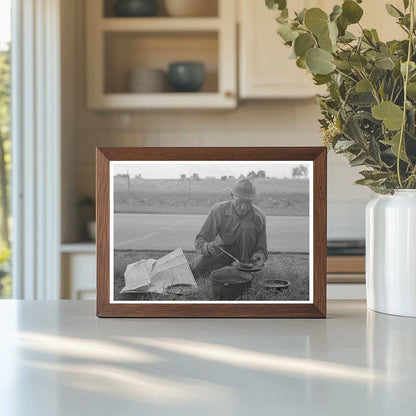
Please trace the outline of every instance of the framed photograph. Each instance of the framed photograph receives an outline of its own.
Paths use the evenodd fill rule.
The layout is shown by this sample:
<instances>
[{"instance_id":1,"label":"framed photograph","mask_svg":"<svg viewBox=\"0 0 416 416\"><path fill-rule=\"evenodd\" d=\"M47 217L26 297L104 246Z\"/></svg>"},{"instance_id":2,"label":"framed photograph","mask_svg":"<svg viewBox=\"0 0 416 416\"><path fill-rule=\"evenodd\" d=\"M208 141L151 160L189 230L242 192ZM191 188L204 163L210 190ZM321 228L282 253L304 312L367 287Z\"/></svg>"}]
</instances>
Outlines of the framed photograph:
<instances>
[{"instance_id":1,"label":"framed photograph","mask_svg":"<svg viewBox=\"0 0 416 416\"><path fill-rule=\"evenodd\" d=\"M321 147L159 148L97 148L97 317L290 317L324 318L326 314L326 148Z\"/></svg>"}]
</instances>

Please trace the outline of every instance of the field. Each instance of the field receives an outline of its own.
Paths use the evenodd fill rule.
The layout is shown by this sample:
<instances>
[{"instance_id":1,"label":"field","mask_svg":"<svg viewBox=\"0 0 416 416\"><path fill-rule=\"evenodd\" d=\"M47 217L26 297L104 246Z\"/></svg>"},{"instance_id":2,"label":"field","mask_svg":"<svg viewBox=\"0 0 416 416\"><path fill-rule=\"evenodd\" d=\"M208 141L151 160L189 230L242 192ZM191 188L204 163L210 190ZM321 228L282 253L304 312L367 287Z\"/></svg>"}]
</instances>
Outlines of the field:
<instances>
[{"instance_id":1,"label":"field","mask_svg":"<svg viewBox=\"0 0 416 416\"><path fill-rule=\"evenodd\" d=\"M260 272L255 274L251 288L240 300L274 300L291 301L296 300L300 301L309 299L309 256L306 254L295 254L278 253L270 255L265 268ZM124 287L124 272L127 265L139 260L149 258L158 259L167 253L166 252L156 251L132 251L114 250L114 300L188 300L192 301L205 300L215 300L211 290L209 276L195 276L198 286L198 292L186 298L182 296L162 295L119 294L120 290ZM274 293L265 290L262 286L262 282L269 278L290 280L291 286L285 291ZM195 256L195 253L187 252L185 255L190 263Z\"/></svg>"},{"instance_id":2,"label":"field","mask_svg":"<svg viewBox=\"0 0 416 416\"><path fill-rule=\"evenodd\" d=\"M129 179L116 176L114 180L114 211L118 213L149 213L172 214L207 214L213 203L230 199L230 194L226 189L235 186L235 179L222 180L218 179L185 180L177 179ZM309 211L309 181L305 179L287 179L265 178L255 180L258 196L255 204L264 211L267 216L307 216Z\"/></svg>"}]
</instances>

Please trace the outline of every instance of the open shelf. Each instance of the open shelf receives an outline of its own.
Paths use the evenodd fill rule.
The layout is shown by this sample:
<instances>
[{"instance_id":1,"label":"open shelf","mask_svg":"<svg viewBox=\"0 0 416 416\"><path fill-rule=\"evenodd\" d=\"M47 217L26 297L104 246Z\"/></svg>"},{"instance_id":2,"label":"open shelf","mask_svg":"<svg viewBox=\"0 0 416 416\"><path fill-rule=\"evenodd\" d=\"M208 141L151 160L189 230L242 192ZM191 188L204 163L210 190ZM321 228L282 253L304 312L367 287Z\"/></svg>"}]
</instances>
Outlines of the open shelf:
<instances>
[{"instance_id":1,"label":"open shelf","mask_svg":"<svg viewBox=\"0 0 416 416\"><path fill-rule=\"evenodd\" d=\"M70 254L85 253L95 253L96 251L96 244L95 242L87 241L81 241L83 242L67 243L62 243L60 247L61 254L62 253Z\"/></svg>"},{"instance_id":2,"label":"open shelf","mask_svg":"<svg viewBox=\"0 0 416 416\"><path fill-rule=\"evenodd\" d=\"M204 4L205 10L204 16L209 17L218 17L218 13L219 9L218 4L220 0L204 0ZM102 4L103 5L101 13L101 17L108 18L115 17L115 6L116 0L104 0ZM159 0L158 5L158 9L156 17L162 17L160 16L168 17L173 19L176 17L169 16L167 8L165 4L165 0ZM127 17L123 17L124 20L133 18ZM154 17L146 17L146 19L154 19ZM94 0L98 2L103 0ZM185 19L190 19L189 17ZM232 1L228 0L226 1Z\"/></svg>"},{"instance_id":3,"label":"open shelf","mask_svg":"<svg viewBox=\"0 0 416 416\"><path fill-rule=\"evenodd\" d=\"M107 94L103 95L98 106L105 109L115 108L120 109L198 109L230 109L235 107L233 97L223 97L216 93L170 93L144 94L124 93L126 94Z\"/></svg>"},{"instance_id":4,"label":"open shelf","mask_svg":"<svg viewBox=\"0 0 416 416\"><path fill-rule=\"evenodd\" d=\"M144 18L123 18L116 17L112 18L106 18L101 20L100 25L103 31L114 31L123 32L127 31L148 32L185 31L215 31L219 30L221 22L219 18L214 17L196 18L176 18L166 17Z\"/></svg>"},{"instance_id":5,"label":"open shelf","mask_svg":"<svg viewBox=\"0 0 416 416\"><path fill-rule=\"evenodd\" d=\"M131 71L140 68L149 68L163 70L167 76L170 63L177 61L195 61L204 63L206 75L205 80L200 92L188 94L190 96L205 93L213 93L218 92L218 41L216 33L184 33L180 32L146 33L126 32L118 33L113 32L105 34L104 46L105 68L105 81L104 90L106 94L123 93L133 94L128 90L128 78ZM173 90L167 83L166 90L157 94L174 94ZM176 97L183 99L183 92Z\"/></svg>"},{"instance_id":6,"label":"open shelf","mask_svg":"<svg viewBox=\"0 0 416 416\"><path fill-rule=\"evenodd\" d=\"M214 0L218 10L216 16L183 18L177 17L167 17L163 11L156 17L142 17L136 18L114 17L114 0L87 0L87 106L92 109L187 109L226 109L235 108L237 104L236 41L236 30L229 29L236 26L235 3L229 0ZM194 93L177 93L168 85L156 93L143 93L129 92L128 84L129 74L133 71L144 68L162 70L168 75L169 63L181 61L200 62L204 64L206 76L201 90ZM150 89L139 88L142 92Z\"/></svg>"}]
</instances>

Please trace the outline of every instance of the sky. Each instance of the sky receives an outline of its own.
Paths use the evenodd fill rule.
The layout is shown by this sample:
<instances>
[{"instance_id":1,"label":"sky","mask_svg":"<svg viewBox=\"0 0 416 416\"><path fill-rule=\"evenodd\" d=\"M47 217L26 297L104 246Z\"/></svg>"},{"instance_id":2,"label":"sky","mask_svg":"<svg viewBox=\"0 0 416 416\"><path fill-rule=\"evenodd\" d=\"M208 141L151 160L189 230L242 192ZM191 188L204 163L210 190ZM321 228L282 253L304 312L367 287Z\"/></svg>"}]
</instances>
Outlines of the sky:
<instances>
[{"instance_id":1,"label":"sky","mask_svg":"<svg viewBox=\"0 0 416 416\"><path fill-rule=\"evenodd\" d=\"M0 0L0 49L5 49L5 48L11 37L11 17L10 12L11 4L11 0Z\"/></svg>"},{"instance_id":2,"label":"sky","mask_svg":"<svg viewBox=\"0 0 416 416\"><path fill-rule=\"evenodd\" d=\"M155 162L113 162L113 169L114 175L128 173L132 177L141 174L143 179L179 179L181 174L186 174L187 178L194 173L198 173L201 178L210 177L233 176L237 178L242 174L246 175L251 171L265 170L268 177L277 177L275 178L291 177L293 168L302 164L306 165L310 162L301 162L297 161L293 162L249 162L233 162L229 163L219 162L184 162L163 162L155 164Z\"/></svg>"}]
</instances>

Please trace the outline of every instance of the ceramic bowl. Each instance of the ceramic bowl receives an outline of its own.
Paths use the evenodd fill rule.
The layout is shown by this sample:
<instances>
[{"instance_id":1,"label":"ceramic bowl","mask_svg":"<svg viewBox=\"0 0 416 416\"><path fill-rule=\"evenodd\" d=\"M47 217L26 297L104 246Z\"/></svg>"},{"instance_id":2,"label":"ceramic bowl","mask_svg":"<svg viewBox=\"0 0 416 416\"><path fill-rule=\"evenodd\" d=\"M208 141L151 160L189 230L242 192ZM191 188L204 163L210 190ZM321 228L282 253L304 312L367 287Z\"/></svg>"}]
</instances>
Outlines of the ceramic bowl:
<instances>
[{"instance_id":1,"label":"ceramic bowl","mask_svg":"<svg viewBox=\"0 0 416 416\"><path fill-rule=\"evenodd\" d=\"M117 0L114 7L115 12L116 16L123 17L148 17L157 15L158 4L158 0Z\"/></svg>"},{"instance_id":2,"label":"ceramic bowl","mask_svg":"<svg viewBox=\"0 0 416 416\"><path fill-rule=\"evenodd\" d=\"M204 82L205 78L205 68L203 63L197 62L187 62L174 62L169 65L169 80L172 87L176 92L198 92L201 88Z\"/></svg>"}]
</instances>

